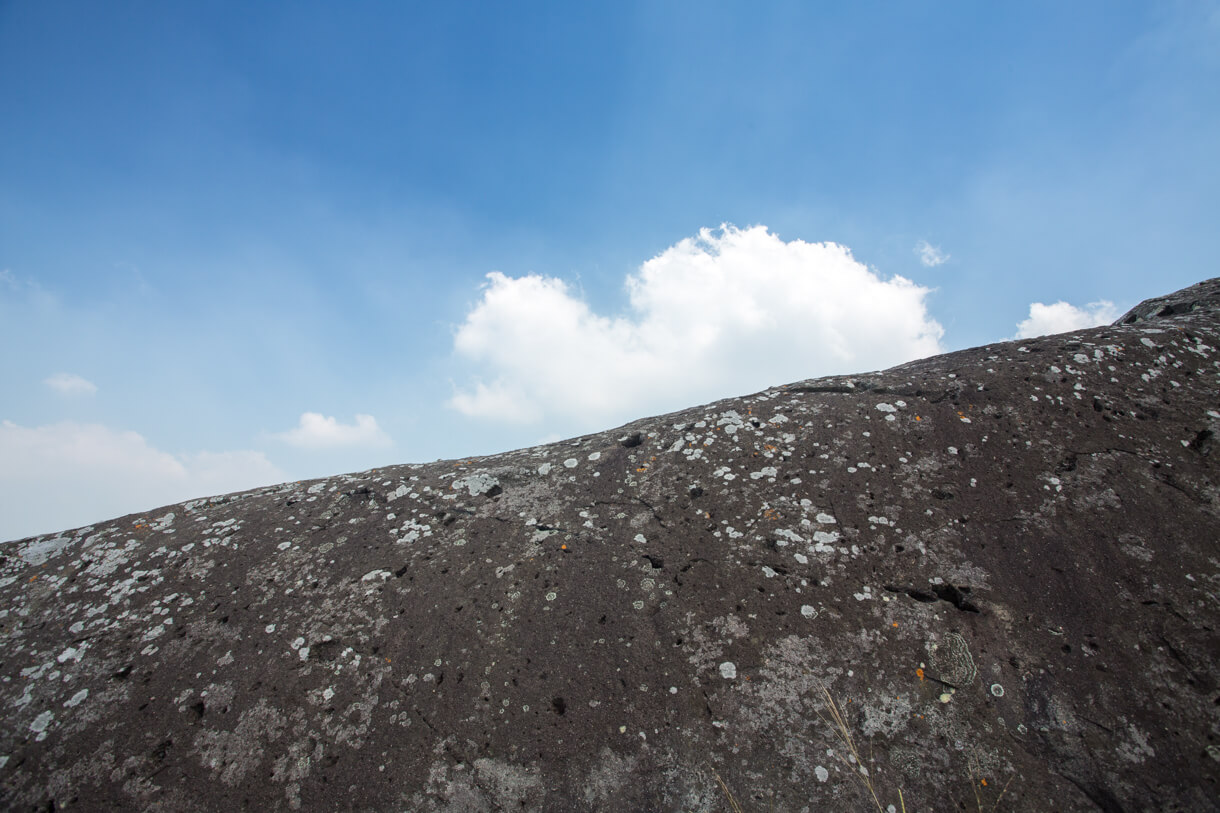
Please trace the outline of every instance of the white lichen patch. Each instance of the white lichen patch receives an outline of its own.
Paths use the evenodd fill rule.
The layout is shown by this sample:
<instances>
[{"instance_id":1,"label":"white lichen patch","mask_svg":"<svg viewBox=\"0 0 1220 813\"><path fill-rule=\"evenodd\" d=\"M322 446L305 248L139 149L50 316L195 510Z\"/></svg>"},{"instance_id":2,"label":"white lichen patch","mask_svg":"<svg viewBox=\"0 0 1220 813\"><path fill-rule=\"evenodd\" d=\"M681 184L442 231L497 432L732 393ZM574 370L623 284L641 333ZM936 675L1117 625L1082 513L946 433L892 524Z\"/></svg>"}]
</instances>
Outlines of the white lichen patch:
<instances>
[{"instance_id":1,"label":"white lichen patch","mask_svg":"<svg viewBox=\"0 0 1220 813\"><path fill-rule=\"evenodd\" d=\"M63 664L70 660L78 664L88 646L87 641L78 647L68 647L56 657L59 664Z\"/></svg>"},{"instance_id":2,"label":"white lichen patch","mask_svg":"<svg viewBox=\"0 0 1220 813\"><path fill-rule=\"evenodd\" d=\"M455 480L451 487L455 490L466 490L471 497L488 494L499 488L500 484L498 478L486 473L475 473Z\"/></svg>"},{"instance_id":3,"label":"white lichen patch","mask_svg":"<svg viewBox=\"0 0 1220 813\"><path fill-rule=\"evenodd\" d=\"M823 531L815 531L813 535L813 544L810 550L814 553L833 553L835 550L834 543L840 539L840 534L836 531L827 532Z\"/></svg>"},{"instance_id":4,"label":"white lichen patch","mask_svg":"<svg viewBox=\"0 0 1220 813\"><path fill-rule=\"evenodd\" d=\"M26 563L33 566L41 566L50 559L60 554L72 541L69 537L54 537L49 539L35 539L17 550L18 556Z\"/></svg>"},{"instance_id":5,"label":"white lichen patch","mask_svg":"<svg viewBox=\"0 0 1220 813\"><path fill-rule=\"evenodd\" d=\"M29 730L37 734L36 739L40 741L46 738L46 733L54 719L54 713L48 710L36 716L29 726Z\"/></svg>"}]
</instances>

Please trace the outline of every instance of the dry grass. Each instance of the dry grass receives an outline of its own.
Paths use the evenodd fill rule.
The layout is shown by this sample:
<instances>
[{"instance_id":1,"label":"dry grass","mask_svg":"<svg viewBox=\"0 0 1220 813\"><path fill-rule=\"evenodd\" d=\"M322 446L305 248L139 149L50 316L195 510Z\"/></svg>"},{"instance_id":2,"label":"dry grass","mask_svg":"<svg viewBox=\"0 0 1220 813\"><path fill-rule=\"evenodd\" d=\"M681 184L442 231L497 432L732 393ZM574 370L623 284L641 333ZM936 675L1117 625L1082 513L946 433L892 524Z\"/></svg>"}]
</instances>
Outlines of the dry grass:
<instances>
[{"instance_id":1,"label":"dry grass","mask_svg":"<svg viewBox=\"0 0 1220 813\"><path fill-rule=\"evenodd\" d=\"M865 767L845 716L827 687L821 687L825 700L825 707L829 720L820 711L818 716L832 728L850 758L840 755L840 759L848 770L861 781L868 793L877 811L886 813L886 808L882 803L872 780L871 772ZM897 791L900 811L906 813L905 803L900 787Z\"/></svg>"},{"instance_id":2,"label":"dry grass","mask_svg":"<svg viewBox=\"0 0 1220 813\"><path fill-rule=\"evenodd\" d=\"M978 813L984 813L984 802L979 791L979 787L985 787L987 783L981 776L981 771L976 763L973 759L970 764L970 778L976 801ZM1010 776L990 809L989 813L995 813L998 807L1014 777Z\"/></svg>"},{"instance_id":3,"label":"dry grass","mask_svg":"<svg viewBox=\"0 0 1220 813\"><path fill-rule=\"evenodd\" d=\"M712 772L728 800L733 813L743 813L743 809L737 801L724 781L717 772Z\"/></svg>"},{"instance_id":4,"label":"dry grass","mask_svg":"<svg viewBox=\"0 0 1220 813\"><path fill-rule=\"evenodd\" d=\"M873 782L872 772L867 769L844 713L827 687L822 684L821 688L824 698L824 712L818 712L818 717L831 728L842 747L836 753L847 770L860 781L876 810L883 813L896 808L892 805L887 808L881 801L881 796ZM969 767L969 775L976 802L978 813L996 813L1014 777L1010 776L989 809L985 809L985 803L978 788L988 786L976 761L971 760ZM713 773L729 803L732 813L743 813L743 809L718 773ZM897 810L907 813L901 788L897 788L898 801Z\"/></svg>"}]
</instances>

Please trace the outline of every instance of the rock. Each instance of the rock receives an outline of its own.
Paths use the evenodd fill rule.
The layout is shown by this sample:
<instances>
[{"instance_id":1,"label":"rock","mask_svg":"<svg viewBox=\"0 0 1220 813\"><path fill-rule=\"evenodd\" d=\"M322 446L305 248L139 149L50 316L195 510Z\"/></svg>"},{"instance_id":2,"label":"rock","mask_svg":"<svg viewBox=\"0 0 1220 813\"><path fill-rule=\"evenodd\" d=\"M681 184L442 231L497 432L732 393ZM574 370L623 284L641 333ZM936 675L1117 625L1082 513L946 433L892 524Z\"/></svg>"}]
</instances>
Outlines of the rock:
<instances>
[{"instance_id":1,"label":"rock","mask_svg":"<svg viewBox=\"0 0 1220 813\"><path fill-rule=\"evenodd\" d=\"M1199 308L1215 308L1220 305L1220 280L1211 279L1166 296L1146 300L1122 316L1115 324L1121 325L1137 323L1165 317L1188 314Z\"/></svg>"},{"instance_id":2,"label":"rock","mask_svg":"<svg viewBox=\"0 0 1220 813\"><path fill-rule=\"evenodd\" d=\"M199 500L0 547L0 807L7 809L705 810L846 810L905 805L905 810L1217 810L1220 745L1220 549L1220 506L1212 439L1220 422L1220 279L1139 306L1113 326L956 352L865 375L798 382L565 442L485 458L399 466Z\"/></svg>"}]
</instances>

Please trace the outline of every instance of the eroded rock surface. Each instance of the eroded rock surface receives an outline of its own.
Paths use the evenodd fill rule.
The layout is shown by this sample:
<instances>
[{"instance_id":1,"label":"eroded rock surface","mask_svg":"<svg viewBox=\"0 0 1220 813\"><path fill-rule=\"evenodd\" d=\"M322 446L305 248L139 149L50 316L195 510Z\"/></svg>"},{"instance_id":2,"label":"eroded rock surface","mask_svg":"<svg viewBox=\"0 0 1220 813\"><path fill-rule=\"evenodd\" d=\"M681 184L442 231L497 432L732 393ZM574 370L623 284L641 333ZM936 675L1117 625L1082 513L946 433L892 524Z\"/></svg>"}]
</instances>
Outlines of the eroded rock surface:
<instances>
[{"instance_id":1,"label":"eroded rock surface","mask_svg":"<svg viewBox=\"0 0 1220 813\"><path fill-rule=\"evenodd\" d=\"M0 547L0 805L6 809L258 810L731 810L796 811L874 809L871 796L832 720L833 698L882 805L929 810L1215 810L1220 772L1220 556L1215 434L1220 424L1220 279L1138 307L1112 327L972 349L865 375L804 381L563 442L486 458L400 466L191 502Z\"/></svg>"}]
</instances>

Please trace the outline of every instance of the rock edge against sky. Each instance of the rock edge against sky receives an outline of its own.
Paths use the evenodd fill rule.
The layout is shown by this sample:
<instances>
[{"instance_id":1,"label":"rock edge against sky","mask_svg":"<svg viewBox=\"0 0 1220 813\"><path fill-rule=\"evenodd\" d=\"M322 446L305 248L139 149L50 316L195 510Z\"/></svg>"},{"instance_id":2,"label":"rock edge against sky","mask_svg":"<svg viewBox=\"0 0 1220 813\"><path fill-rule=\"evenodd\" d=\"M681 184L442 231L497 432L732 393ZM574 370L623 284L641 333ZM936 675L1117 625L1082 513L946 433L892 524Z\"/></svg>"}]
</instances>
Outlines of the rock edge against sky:
<instances>
[{"instance_id":1,"label":"rock edge against sky","mask_svg":"<svg viewBox=\"0 0 1220 813\"><path fill-rule=\"evenodd\" d=\"M833 698L883 807L902 800L907 810L1210 810L1220 795L1220 638L1220 514L1213 453L1220 412L1220 279L1141 304L1113 326L960 351L869 374L811 380L644 420L607 432L487 458L396 466L196 501L0 546L0 805L6 809L729 810L871 809L874 802L831 717Z\"/></svg>"}]
</instances>

